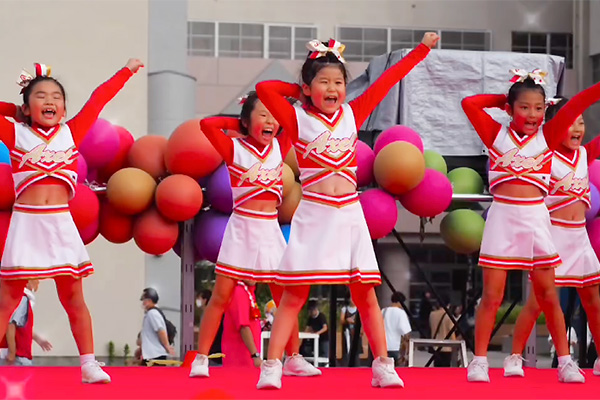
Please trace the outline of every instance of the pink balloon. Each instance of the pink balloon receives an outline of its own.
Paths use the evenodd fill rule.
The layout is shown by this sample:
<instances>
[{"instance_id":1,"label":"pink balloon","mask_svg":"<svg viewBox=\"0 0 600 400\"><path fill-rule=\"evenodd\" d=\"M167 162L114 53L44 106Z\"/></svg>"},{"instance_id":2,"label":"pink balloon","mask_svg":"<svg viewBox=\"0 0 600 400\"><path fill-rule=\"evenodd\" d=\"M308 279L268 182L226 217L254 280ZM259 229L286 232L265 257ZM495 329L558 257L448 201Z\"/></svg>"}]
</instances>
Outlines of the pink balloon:
<instances>
[{"instance_id":1,"label":"pink balloon","mask_svg":"<svg viewBox=\"0 0 600 400\"><path fill-rule=\"evenodd\" d=\"M447 209L451 202L453 192L451 183L445 174L433 169L426 169L422 182L413 189L399 197L401 204L410 212L421 217L435 217Z\"/></svg>"},{"instance_id":2,"label":"pink balloon","mask_svg":"<svg viewBox=\"0 0 600 400\"><path fill-rule=\"evenodd\" d=\"M357 143L356 151L357 167L357 175L358 187L362 187L370 185L373 181L374 177L373 172L373 167L375 156L375 154L371 148L365 143L359 140Z\"/></svg>"},{"instance_id":3,"label":"pink balloon","mask_svg":"<svg viewBox=\"0 0 600 400\"><path fill-rule=\"evenodd\" d=\"M410 128L402 125L396 125L382 132L377 138L374 145L374 152L376 156L380 150L388 144L397 141L405 141L414 145L423 153L424 147L423 142L419 134Z\"/></svg>"},{"instance_id":4,"label":"pink balloon","mask_svg":"<svg viewBox=\"0 0 600 400\"><path fill-rule=\"evenodd\" d=\"M119 135L115 127L109 122L103 119L98 119L90 129L83 140L79 148L80 153L84 156L90 169L98 169L108 164L115 156L119 149L120 140Z\"/></svg>"},{"instance_id":5,"label":"pink balloon","mask_svg":"<svg viewBox=\"0 0 600 400\"><path fill-rule=\"evenodd\" d=\"M80 154L79 154L77 162L78 172L77 170L78 175L78 179L77 182L80 183L85 183L88 173L88 169L87 164L84 157Z\"/></svg>"},{"instance_id":6,"label":"pink balloon","mask_svg":"<svg viewBox=\"0 0 600 400\"><path fill-rule=\"evenodd\" d=\"M588 234L592 247L596 254L596 256L600 258L600 218L596 218L588 223L587 228Z\"/></svg>"},{"instance_id":7,"label":"pink balloon","mask_svg":"<svg viewBox=\"0 0 600 400\"><path fill-rule=\"evenodd\" d=\"M370 189L362 192L359 198L367 224L372 239L379 239L388 235L395 227L398 217L396 201L393 196L381 189Z\"/></svg>"},{"instance_id":8,"label":"pink balloon","mask_svg":"<svg viewBox=\"0 0 600 400\"><path fill-rule=\"evenodd\" d=\"M598 188L600 188L600 160L595 160L589 165L588 170L590 183L592 183Z\"/></svg>"}]
</instances>

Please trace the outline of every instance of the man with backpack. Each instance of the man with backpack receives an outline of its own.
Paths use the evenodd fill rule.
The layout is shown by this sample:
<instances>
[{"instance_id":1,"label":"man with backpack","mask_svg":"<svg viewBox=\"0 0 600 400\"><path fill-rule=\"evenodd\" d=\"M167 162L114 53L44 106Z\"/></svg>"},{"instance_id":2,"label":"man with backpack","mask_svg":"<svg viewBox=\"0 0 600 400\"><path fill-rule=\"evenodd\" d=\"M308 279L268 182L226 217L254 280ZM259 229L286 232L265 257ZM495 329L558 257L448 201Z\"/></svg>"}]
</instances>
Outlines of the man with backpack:
<instances>
[{"instance_id":1,"label":"man with backpack","mask_svg":"<svg viewBox=\"0 0 600 400\"><path fill-rule=\"evenodd\" d=\"M152 288L147 288L143 290L141 298L142 304L145 311L141 333L141 347L143 364L147 365L150 360L166 360L168 355L175 355L175 350L173 346L176 330L173 324L165 318L164 313L156 305L159 300L158 292Z\"/></svg>"}]
</instances>

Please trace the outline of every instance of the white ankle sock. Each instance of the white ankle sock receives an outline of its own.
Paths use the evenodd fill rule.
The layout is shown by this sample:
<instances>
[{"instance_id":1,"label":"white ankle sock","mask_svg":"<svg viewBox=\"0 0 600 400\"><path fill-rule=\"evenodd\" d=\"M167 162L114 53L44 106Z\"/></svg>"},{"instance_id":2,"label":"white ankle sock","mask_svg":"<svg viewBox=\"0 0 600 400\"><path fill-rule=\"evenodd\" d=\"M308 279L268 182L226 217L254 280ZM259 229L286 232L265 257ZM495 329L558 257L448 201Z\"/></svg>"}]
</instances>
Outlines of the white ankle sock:
<instances>
[{"instance_id":1,"label":"white ankle sock","mask_svg":"<svg viewBox=\"0 0 600 400\"><path fill-rule=\"evenodd\" d=\"M473 359L473 361L483 362L488 363L488 361L487 356L474 356Z\"/></svg>"},{"instance_id":2,"label":"white ankle sock","mask_svg":"<svg viewBox=\"0 0 600 400\"><path fill-rule=\"evenodd\" d=\"M571 357L570 355L567 355L563 356L558 356L558 366L561 367L570 361L571 361Z\"/></svg>"},{"instance_id":3,"label":"white ankle sock","mask_svg":"<svg viewBox=\"0 0 600 400\"><path fill-rule=\"evenodd\" d=\"M86 362L91 362L95 361L95 355L93 354L83 354L85 355L80 355L80 361L82 367Z\"/></svg>"}]
</instances>

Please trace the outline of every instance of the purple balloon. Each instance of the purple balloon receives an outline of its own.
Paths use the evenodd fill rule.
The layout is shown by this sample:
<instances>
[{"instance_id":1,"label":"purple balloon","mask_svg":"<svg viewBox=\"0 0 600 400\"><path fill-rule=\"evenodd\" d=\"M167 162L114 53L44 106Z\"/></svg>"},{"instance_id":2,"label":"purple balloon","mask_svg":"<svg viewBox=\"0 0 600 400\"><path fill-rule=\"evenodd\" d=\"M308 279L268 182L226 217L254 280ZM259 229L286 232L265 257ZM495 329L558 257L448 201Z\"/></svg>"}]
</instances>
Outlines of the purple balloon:
<instances>
[{"instance_id":1,"label":"purple balloon","mask_svg":"<svg viewBox=\"0 0 600 400\"><path fill-rule=\"evenodd\" d=\"M88 169L87 164L84 157L80 154L79 154L77 162L77 164L78 170L77 168L78 177L77 182L80 183L85 183L86 180L88 175Z\"/></svg>"},{"instance_id":2,"label":"purple balloon","mask_svg":"<svg viewBox=\"0 0 600 400\"><path fill-rule=\"evenodd\" d=\"M591 208L587 210L585 214L586 220L591 220L597 216L600 209L600 193L596 186L592 183L590 183L591 201Z\"/></svg>"},{"instance_id":3,"label":"purple balloon","mask_svg":"<svg viewBox=\"0 0 600 400\"><path fill-rule=\"evenodd\" d=\"M201 213L197 216L195 223L194 238L194 242L197 253L207 260L216 263L223 238L226 226L229 220L229 216L213 210L209 210Z\"/></svg>"},{"instance_id":4,"label":"purple balloon","mask_svg":"<svg viewBox=\"0 0 600 400\"><path fill-rule=\"evenodd\" d=\"M375 158L375 154L371 148L365 143L359 140L357 143L356 151L357 169L357 178L358 186L362 187L370 185L373 181L374 177L373 171L373 167Z\"/></svg>"},{"instance_id":5,"label":"purple balloon","mask_svg":"<svg viewBox=\"0 0 600 400\"><path fill-rule=\"evenodd\" d=\"M98 119L90 129L83 140L79 148L80 153L85 157L89 169L98 169L103 167L112 161L119 149L120 139L118 132L111 123L103 119Z\"/></svg>"},{"instance_id":6,"label":"purple balloon","mask_svg":"<svg viewBox=\"0 0 600 400\"><path fill-rule=\"evenodd\" d=\"M487 221L487 219L490 207L489 207L487 208L486 208L482 214L482 219L483 217L484 221Z\"/></svg>"},{"instance_id":7,"label":"purple balloon","mask_svg":"<svg viewBox=\"0 0 600 400\"><path fill-rule=\"evenodd\" d=\"M206 187L206 193L208 201L214 209L226 214L230 214L233 209L233 197L231 187L230 175L227 166L223 163L216 171L212 173L208 180Z\"/></svg>"}]
</instances>

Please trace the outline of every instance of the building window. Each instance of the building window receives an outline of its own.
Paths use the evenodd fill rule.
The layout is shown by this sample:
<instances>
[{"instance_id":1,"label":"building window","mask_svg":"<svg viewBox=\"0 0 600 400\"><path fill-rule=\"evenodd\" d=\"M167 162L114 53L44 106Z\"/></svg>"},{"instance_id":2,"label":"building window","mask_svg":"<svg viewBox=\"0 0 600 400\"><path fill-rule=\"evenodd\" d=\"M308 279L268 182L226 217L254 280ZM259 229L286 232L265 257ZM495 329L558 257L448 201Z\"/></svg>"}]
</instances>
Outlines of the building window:
<instances>
[{"instance_id":1,"label":"building window","mask_svg":"<svg viewBox=\"0 0 600 400\"><path fill-rule=\"evenodd\" d=\"M535 53L547 54L565 57L566 68L573 69L573 35L570 33L547 33L525 32L512 32L512 52Z\"/></svg>"},{"instance_id":2,"label":"building window","mask_svg":"<svg viewBox=\"0 0 600 400\"><path fill-rule=\"evenodd\" d=\"M399 49L416 47L421 41L424 34L430 31L435 31L441 36L439 47L444 49L473 50L487 51L491 49L491 33L487 31L463 31L420 29L376 28L352 27L338 27L338 34L339 40L346 45L345 58L350 61L368 61L372 58Z\"/></svg>"},{"instance_id":3,"label":"building window","mask_svg":"<svg viewBox=\"0 0 600 400\"><path fill-rule=\"evenodd\" d=\"M597 55L592 56L593 75L593 81L596 83L600 82L600 54L595 54Z\"/></svg>"},{"instance_id":4,"label":"building window","mask_svg":"<svg viewBox=\"0 0 600 400\"><path fill-rule=\"evenodd\" d=\"M188 55L195 56L253 58L304 59L307 53L306 42L317 37L317 28L308 26L251 24L243 23L189 21L188 26Z\"/></svg>"}]
</instances>

